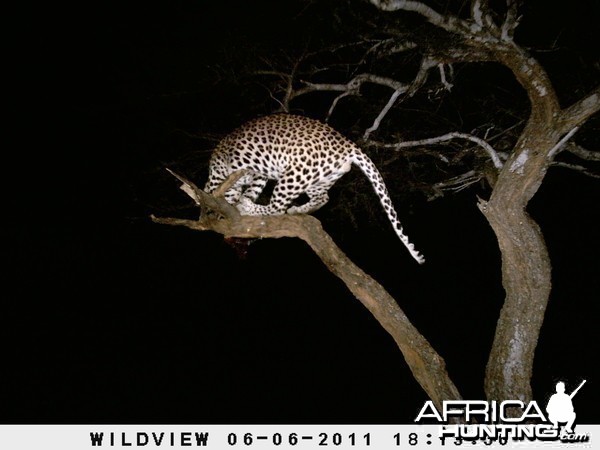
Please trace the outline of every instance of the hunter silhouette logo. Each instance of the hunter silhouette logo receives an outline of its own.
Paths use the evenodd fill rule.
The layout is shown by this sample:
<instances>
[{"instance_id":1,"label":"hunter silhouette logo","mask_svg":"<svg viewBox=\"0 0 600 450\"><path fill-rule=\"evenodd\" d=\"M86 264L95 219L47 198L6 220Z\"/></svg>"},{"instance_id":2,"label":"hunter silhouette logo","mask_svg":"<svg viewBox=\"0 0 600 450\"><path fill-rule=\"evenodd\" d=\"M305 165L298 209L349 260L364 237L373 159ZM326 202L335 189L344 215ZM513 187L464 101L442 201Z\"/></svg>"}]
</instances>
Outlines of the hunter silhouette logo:
<instances>
[{"instance_id":1,"label":"hunter silhouette logo","mask_svg":"<svg viewBox=\"0 0 600 450\"><path fill-rule=\"evenodd\" d=\"M509 440L520 441L526 440L559 441L565 443L590 442L590 433L575 433L573 429L576 416L572 400L587 381L583 380L576 389L569 394L565 393L566 387L563 381L556 382L555 393L551 395L545 409L534 400L527 402L519 400L490 401L480 400L444 400L439 410L432 400L427 400L415 419L416 424L425 420L441 424L439 435L440 440L451 438L460 442L482 440L486 443L497 441L504 446Z\"/></svg>"},{"instance_id":2,"label":"hunter silhouette logo","mask_svg":"<svg viewBox=\"0 0 600 450\"><path fill-rule=\"evenodd\" d=\"M587 380L584 380L571 394L565 394L565 383L561 381L556 384L556 393L551 396L548 402L546 409L549 421L552 422L554 428L558 428L560 423L567 423L563 431L569 433L573 433L573 426L576 416L573 406L572 399L583 386Z\"/></svg>"}]
</instances>

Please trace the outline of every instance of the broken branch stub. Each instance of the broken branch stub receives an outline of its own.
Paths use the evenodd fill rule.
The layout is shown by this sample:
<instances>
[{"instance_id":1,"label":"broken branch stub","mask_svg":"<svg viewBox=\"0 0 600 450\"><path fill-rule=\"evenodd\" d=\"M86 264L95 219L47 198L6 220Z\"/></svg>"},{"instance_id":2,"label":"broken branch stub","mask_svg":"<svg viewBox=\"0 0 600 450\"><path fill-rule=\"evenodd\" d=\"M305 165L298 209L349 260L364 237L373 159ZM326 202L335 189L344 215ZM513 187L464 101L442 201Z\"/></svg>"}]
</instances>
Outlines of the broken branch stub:
<instances>
[{"instance_id":1,"label":"broken branch stub","mask_svg":"<svg viewBox=\"0 0 600 450\"><path fill-rule=\"evenodd\" d=\"M195 201L196 205L200 206L202 212L209 210L217 213L225 217L232 218L236 218L240 216L238 210L232 205L225 201L223 197L226 192L245 174L245 170L240 170L233 173L215 190L214 195L208 194L184 177L167 168L166 170L172 175L179 180L182 184L179 188L183 191Z\"/></svg>"}]
</instances>

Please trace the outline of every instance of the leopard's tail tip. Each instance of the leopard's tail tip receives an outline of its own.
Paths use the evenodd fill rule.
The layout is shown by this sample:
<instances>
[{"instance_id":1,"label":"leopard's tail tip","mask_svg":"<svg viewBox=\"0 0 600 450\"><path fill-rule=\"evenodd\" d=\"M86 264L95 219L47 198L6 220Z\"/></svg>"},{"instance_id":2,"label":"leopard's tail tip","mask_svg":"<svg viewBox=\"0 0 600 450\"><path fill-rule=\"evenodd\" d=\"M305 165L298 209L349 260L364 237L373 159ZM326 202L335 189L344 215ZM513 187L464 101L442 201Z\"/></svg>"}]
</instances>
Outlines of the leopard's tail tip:
<instances>
[{"instance_id":1,"label":"leopard's tail tip","mask_svg":"<svg viewBox=\"0 0 600 450\"><path fill-rule=\"evenodd\" d=\"M423 255L418 251L415 249L414 244L410 243L407 238L402 240L404 241L403 242L415 260L421 265L425 263L425 259Z\"/></svg>"}]
</instances>

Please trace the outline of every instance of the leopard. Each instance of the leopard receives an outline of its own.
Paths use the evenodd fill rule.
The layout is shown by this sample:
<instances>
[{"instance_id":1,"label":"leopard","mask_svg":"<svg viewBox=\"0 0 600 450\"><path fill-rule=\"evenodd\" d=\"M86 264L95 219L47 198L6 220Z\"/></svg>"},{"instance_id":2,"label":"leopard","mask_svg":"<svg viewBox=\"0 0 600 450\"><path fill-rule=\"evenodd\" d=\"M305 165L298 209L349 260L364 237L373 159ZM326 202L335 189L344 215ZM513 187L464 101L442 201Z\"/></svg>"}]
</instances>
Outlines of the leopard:
<instances>
[{"instance_id":1,"label":"leopard","mask_svg":"<svg viewBox=\"0 0 600 450\"><path fill-rule=\"evenodd\" d=\"M224 194L225 200L236 207L240 215L259 216L270 216L288 214L310 214L325 205L329 200L328 191L343 175L350 171L353 165L357 166L369 180L398 237L419 265L425 262L423 255L417 251L404 232L393 205L383 178L372 160L352 141L324 122L297 114L277 113L252 119L221 139L213 151L209 161L208 176L204 191L210 195L234 172L244 170L242 177ZM268 204L260 204L256 202L270 180L275 180ZM293 204L303 193L309 199L300 205Z\"/></svg>"}]
</instances>

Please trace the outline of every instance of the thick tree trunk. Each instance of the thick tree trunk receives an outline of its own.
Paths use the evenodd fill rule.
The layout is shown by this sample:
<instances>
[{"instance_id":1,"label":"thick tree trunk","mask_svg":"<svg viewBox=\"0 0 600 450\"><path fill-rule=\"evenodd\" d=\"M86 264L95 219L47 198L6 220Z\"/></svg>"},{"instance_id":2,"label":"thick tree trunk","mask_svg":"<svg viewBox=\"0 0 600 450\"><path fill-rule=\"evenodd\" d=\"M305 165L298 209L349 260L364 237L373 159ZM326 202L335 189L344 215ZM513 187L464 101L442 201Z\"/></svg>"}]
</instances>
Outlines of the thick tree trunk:
<instances>
[{"instance_id":1,"label":"thick tree trunk","mask_svg":"<svg viewBox=\"0 0 600 450\"><path fill-rule=\"evenodd\" d=\"M526 402L532 400L531 381L534 356L551 289L551 263L542 233L538 225L526 212L526 206L541 184L551 162L550 153L561 137L557 130L556 119L560 109L552 86L544 70L537 62L516 46L507 46L506 51L497 52L500 61L510 68L526 91L530 101L531 109L529 120L512 153L499 175L488 203L481 202L479 206L496 234L502 258L502 281L506 296L497 325L493 344L486 369L485 390L489 400L508 400L517 399Z\"/></svg>"},{"instance_id":2,"label":"thick tree trunk","mask_svg":"<svg viewBox=\"0 0 600 450\"><path fill-rule=\"evenodd\" d=\"M532 394L530 384L534 355L551 288L551 267L549 258L541 231L535 222L523 210L498 207L494 202L482 209L497 236L502 256L502 274L506 297L497 325L494 341L490 354L486 371L485 386L486 396L491 400L519 399L525 402L531 400Z\"/></svg>"},{"instance_id":3,"label":"thick tree trunk","mask_svg":"<svg viewBox=\"0 0 600 450\"><path fill-rule=\"evenodd\" d=\"M563 142L561 138L584 120L598 108L598 98L595 94L579 102L587 105L585 114L580 114L581 105L577 104L568 110L561 111L552 84L542 67L517 46L512 46L496 54L500 62L510 68L527 93L531 106L529 120L519 139L511 156L500 173L489 201L480 203L480 208L489 222L497 237L502 258L502 281L506 296L499 318L486 370L485 389L488 399L501 401L517 399L526 402L532 400L531 383L534 355L551 290L551 263L542 232L536 222L527 214L526 207L539 188L556 153Z\"/></svg>"},{"instance_id":4,"label":"thick tree trunk","mask_svg":"<svg viewBox=\"0 0 600 450\"><path fill-rule=\"evenodd\" d=\"M542 233L538 225L526 212L526 204L543 179L548 164L546 156L558 140L553 130L543 126L531 126L522 134L516 153L517 157L509 161L499 177L489 202L480 202L480 208L489 222L497 237L502 257L502 281L506 296L497 325L495 336L486 371L485 390L489 400L501 400L518 399L526 402L532 399L530 383L535 352L551 289L551 263Z\"/></svg>"}]
</instances>

